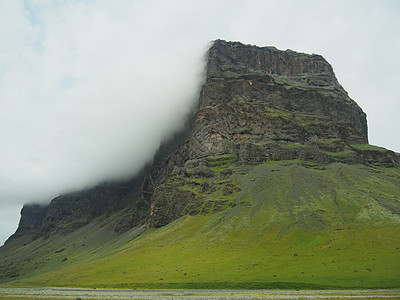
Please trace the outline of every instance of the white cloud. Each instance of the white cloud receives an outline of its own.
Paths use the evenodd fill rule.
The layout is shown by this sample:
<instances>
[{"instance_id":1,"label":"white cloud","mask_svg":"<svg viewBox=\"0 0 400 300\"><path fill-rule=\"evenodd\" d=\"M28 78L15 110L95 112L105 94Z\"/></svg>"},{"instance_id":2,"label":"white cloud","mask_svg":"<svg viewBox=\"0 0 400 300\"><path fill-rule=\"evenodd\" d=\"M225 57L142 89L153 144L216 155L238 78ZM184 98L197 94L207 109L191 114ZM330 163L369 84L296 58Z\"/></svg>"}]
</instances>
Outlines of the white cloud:
<instances>
[{"instance_id":1,"label":"white cloud","mask_svg":"<svg viewBox=\"0 0 400 300\"><path fill-rule=\"evenodd\" d=\"M209 41L219 38L264 46L273 45L279 48L322 54L333 66L340 82L350 94L368 114L371 142L400 151L399 139L395 137L398 126L399 94L397 89L400 45L398 10L400 5L395 1L256 1L188 1L178 0L132 1L128 0L108 1L74 1L16 0L12 1L0 1L0 44L8 47L0 47L0 134L2 141L0 153L0 201L4 208L19 208L26 201L48 201L55 195L66 189L77 188L107 178L127 175L139 169L145 161L151 158L161 139L182 124L183 117L196 99L202 65L200 61ZM3 234L10 235L15 222Z\"/></svg>"}]
</instances>

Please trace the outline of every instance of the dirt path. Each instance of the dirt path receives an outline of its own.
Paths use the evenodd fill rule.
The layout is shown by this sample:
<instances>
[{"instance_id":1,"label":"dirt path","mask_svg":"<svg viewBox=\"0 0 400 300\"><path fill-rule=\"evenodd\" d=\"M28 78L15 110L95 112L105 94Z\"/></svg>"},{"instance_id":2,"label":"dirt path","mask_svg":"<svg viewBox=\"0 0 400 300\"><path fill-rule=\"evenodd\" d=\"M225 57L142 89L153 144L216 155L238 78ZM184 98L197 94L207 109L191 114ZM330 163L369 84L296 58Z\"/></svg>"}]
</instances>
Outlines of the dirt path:
<instances>
[{"instance_id":1,"label":"dirt path","mask_svg":"<svg viewBox=\"0 0 400 300\"><path fill-rule=\"evenodd\" d=\"M312 290L304 291L282 290L124 290L102 289L82 289L60 288L4 288L0 287L0 298L5 299L79 299L83 300L96 299L400 299L400 290L358 290L330 291Z\"/></svg>"}]
</instances>

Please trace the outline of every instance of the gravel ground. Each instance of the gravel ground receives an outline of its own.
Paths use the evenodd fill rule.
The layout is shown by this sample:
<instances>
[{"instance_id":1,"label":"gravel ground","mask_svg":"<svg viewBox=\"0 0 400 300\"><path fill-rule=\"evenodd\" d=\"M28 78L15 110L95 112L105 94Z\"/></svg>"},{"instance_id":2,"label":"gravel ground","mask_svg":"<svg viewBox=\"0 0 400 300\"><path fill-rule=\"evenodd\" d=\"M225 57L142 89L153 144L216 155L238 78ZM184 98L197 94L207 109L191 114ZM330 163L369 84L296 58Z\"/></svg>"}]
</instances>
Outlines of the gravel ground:
<instances>
[{"instance_id":1,"label":"gravel ground","mask_svg":"<svg viewBox=\"0 0 400 300\"><path fill-rule=\"evenodd\" d=\"M5 299L79 299L83 300L96 299L400 299L400 290L349 290L331 291L309 290L305 291L283 290L125 290L103 289L83 289L61 288L4 288L0 287L0 298Z\"/></svg>"}]
</instances>

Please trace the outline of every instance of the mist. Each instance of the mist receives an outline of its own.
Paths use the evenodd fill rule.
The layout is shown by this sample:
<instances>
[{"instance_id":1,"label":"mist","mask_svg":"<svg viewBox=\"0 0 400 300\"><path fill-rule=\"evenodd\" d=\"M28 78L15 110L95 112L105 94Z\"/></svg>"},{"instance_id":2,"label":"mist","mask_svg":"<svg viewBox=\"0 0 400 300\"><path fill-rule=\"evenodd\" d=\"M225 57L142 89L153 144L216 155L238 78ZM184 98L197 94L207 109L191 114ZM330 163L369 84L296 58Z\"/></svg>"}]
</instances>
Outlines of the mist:
<instances>
[{"instance_id":1,"label":"mist","mask_svg":"<svg viewBox=\"0 0 400 300\"><path fill-rule=\"evenodd\" d=\"M207 43L186 42L179 36L173 37L173 44L167 37L172 29L164 27L162 20L142 18L143 4L127 1L118 6L114 6L75 2L67 3L40 2L34 1L28 7L22 2L11 1L1 4L0 11L8 11L7 20L2 20L1 43L10 46L1 50L0 87L1 110L0 114L2 143L0 161L1 170L0 179L1 212L14 218L14 224L19 220L18 213L23 203L49 203L52 198L64 192L91 186L103 180L126 178L133 175L152 159L161 142L184 125L185 118L192 109L198 97ZM20 25L10 33L15 23Z\"/></svg>"},{"instance_id":2,"label":"mist","mask_svg":"<svg viewBox=\"0 0 400 300\"><path fill-rule=\"evenodd\" d=\"M377 2L373 1L286 1L178 1L135 1L127 0L105 1L14 0L0 2L0 136L2 140L0 151L0 243L16 230L22 204L32 202L47 203L54 197L64 192L91 186L101 181L129 177L139 171L153 156L161 141L183 126L186 117L196 103L203 78L204 56L211 41L218 38L263 46L270 46L323 55L333 66L341 84L368 115L370 142L400 152L399 139L394 138L393 128L398 128L399 92L395 83L400 81L398 70L400 43L398 11L400 7L396 1Z\"/></svg>"},{"instance_id":3,"label":"mist","mask_svg":"<svg viewBox=\"0 0 400 300\"><path fill-rule=\"evenodd\" d=\"M0 83L0 95L4 108L1 112L1 135L4 140L2 160L2 180L22 186L21 195L25 201L50 201L44 195L79 188L96 183L100 180L124 177L134 174L153 156L161 141L183 125L184 118L193 106L198 96L205 45L174 41L174 46L165 40L162 31L150 37L136 28L137 24L122 17L126 7L115 13L104 9L100 11L90 5L76 5L60 4L47 7L40 13L41 25L33 25L26 21L24 34L32 40L22 40L17 51L12 47ZM146 24L140 23L140 27L159 27L146 19ZM5 185L11 187L10 193L15 190L15 186ZM135 12L135 6L127 10Z\"/></svg>"}]
</instances>

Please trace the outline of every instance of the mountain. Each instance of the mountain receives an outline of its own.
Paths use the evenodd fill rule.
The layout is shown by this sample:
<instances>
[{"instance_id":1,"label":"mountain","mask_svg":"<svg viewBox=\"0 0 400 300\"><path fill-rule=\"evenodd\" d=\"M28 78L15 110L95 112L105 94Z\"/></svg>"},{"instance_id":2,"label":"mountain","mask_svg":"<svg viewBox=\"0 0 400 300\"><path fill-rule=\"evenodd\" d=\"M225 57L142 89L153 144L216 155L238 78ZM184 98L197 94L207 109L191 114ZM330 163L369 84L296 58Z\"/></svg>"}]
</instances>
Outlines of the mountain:
<instances>
[{"instance_id":1,"label":"mountain","mask_svg":"<svg viewBox=\"0 0 400 300\"><path fill-rule=\"evenodd\" d=\"M400 261L400 154L368 144L366 115L339 83L330 64L321 55L297 53L291 50L282 51L272 47L260 47L218 40L209 49L205 79L196 110L189 116L186 128L160 147L153 162L132 179L122 182L107 182L91 188L57 197L48 205L25 205L21 212L19 227L0 250L0 280L5 285L102 287L271 288L399 288Z\"/></svg>"}]
</instances>

